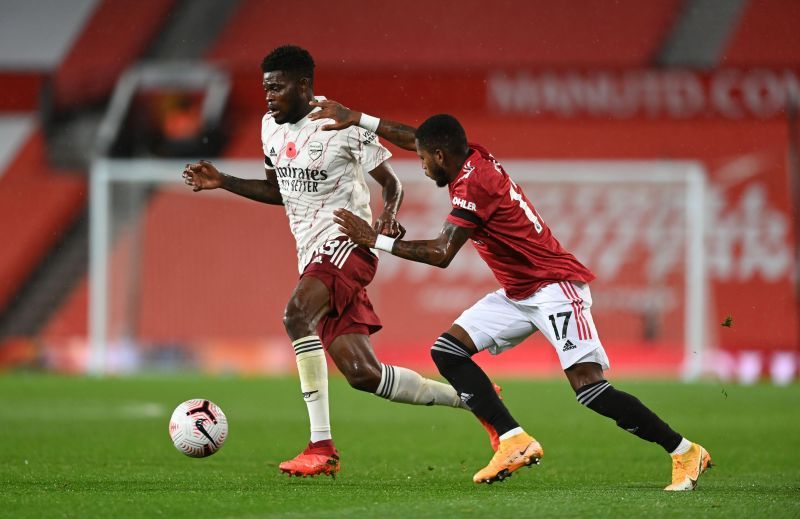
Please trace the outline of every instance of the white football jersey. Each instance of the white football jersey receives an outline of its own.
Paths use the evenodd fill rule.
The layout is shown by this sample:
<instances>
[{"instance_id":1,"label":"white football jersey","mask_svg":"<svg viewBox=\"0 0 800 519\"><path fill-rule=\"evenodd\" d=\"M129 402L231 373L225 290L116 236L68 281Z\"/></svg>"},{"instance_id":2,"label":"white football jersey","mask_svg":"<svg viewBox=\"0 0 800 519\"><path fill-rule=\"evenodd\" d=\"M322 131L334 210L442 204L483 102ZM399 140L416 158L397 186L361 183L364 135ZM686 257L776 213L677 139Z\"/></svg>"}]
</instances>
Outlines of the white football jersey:
<instances>
[{"instance_id":1,"label":"white football jersey","mask_svg":"<svg viewBox=\"0 0 800 519\"><path fill-rule=\"evenodd\" d=\"M302 273L315 251L328 240L343 235L333 221L333 210L344 207L371 224L370 197L365 175L390 157L391 153L380 143L376 134L355 126L339 131L322 131L321 127L333 121L331 119L309 120L307 116L296 123L277 124L268 113L262 119L261 135L266 169L275 169L285 209L296 244L299 271Z\"/></svg>"}]
</instances>

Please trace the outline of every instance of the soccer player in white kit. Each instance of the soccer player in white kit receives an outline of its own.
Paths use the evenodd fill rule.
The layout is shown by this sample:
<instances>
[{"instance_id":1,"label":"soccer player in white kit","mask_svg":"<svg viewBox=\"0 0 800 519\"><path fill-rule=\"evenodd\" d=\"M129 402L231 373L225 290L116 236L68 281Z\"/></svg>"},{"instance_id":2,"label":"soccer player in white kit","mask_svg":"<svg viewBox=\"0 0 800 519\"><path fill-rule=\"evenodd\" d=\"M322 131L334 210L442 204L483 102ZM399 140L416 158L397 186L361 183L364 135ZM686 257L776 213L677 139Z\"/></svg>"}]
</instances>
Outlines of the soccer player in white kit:
<instances>
[{"instance_id":1,"label":"soccer player in white kit","mask_svg":"<svg viewBox=\"0 0 800 519\"><path fill-rule=\"evenodd\" d=\"M703 447L684 438L635 397L614 387L603 377L610 364L601 343L590 312L592 302L589 285L595 276L559 243L528 198L488 150L467 140L463 126L453 117L444 113L430 117L417 128L356 113L331 100L315 103L323 109L312 117L336 119L336 123L325 127L339 130L356 124L367 127L398 146L418 152L425 174L440 187L447 187L453 204L438 238L412 241L377 234L364 220L346 209L335 210L334 216L341 229L354 242L389 252L397 257L446 268L466 241L470 240L502 288L487 295L461 314L449 329L436 340L430 353L441 374L456 388L475 415L493 427L501 441L490 463L472 476L475 483L502 481L523 466L537 463L544 453L540 443L524 431L495 393L487 376L471 357L484 349L496 354L513 347L539 330L553 345L578 402L597 413L613 419L619 427L644 440L656 443L672 456L672 482L665 490L682 491L695 489L699 476L711 465L711 457Z\"/></svg>"},{"instance_id":2,"label":"soccer player in white kit","mask_svg":"<svg viewBox=\"0 0 800 519\"><path fill-rule=\"evenodd\" d=\"M333 210L344 207L368 222L372 220L365 174L369 173L382 187L384 209L373 225L377 233L398 237L400 229L395 217L402 199L402 187L386 160L392 155L379 141L375 133L356 127L341 131L326 131L321 128L331 120L310 120L307 115L314 109L309 103L313 100L313 59L305 49L289 45L276 48L262 60L263 83L268 109L263 118L261 131L266 180L247 180L226 175L206 161L188 165L183 173L184 181L196 191L218 188L267 204L283 205L296 241L300 279L286 307L283 323L294 347L302 392L309 413L311 437L306 449L293 459L280 464L280 470L291 475L304 476L320 474L335 475L339 470L339 456L332 440L329 416L326 350L352 387L398 402L422 405L440 405L467 409L451 385L424 378L410 369L382 364L372 350L368 336L381 328L380 320L373 310L365 289L375 274L378 258L369 248L352 243L333 222Z\"/></svg>"}]
</instances>

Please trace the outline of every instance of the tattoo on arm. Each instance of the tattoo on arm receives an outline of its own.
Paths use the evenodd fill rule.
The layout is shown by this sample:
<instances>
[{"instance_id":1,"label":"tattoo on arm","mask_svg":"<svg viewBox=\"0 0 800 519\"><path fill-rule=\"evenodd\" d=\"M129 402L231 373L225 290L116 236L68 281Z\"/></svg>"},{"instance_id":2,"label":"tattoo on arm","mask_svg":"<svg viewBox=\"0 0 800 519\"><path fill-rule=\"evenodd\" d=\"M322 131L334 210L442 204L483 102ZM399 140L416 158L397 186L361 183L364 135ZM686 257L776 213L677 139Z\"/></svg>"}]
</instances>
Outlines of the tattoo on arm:
<instances>
[{"instance_id":1,"label":"tattoo on arm","mask_svg":"<svg viewBox=\"0 0 800 519\"><path fill-rule=\"evenodd\" d=\"M282 199L274 172L270 175L268 171L266 180L250 179L243 179L223 174L223 179L222 188L235 194L260 202L273 205L283 205Z\"/></svg>"},{"instance_id":2,"label":"tattoo on arm","mask_svg":"<svg viewBox=\"0 0 800 519\"><path fill-rule=\"evenodd\" d=\"M416 151L415 140L415 134L416 128L400 123L388 120L381 119L379 126L376 133L381 137L398 146L404 149L412 151Z\"/></svg>"},{"instance_id":3,"label":"tattoo on arm","mask_svg":"<svg viewBox=\"0 0 800 519\"><path fill-rule=\"evenodd\" d=\"M392 254L399 257L413 261L424 263L443 268L447 267L460 249L473 233L473 229L458 226L447 221L437 239L410 241L398 240L394 243Z\"/></svg>"}]
</instances>

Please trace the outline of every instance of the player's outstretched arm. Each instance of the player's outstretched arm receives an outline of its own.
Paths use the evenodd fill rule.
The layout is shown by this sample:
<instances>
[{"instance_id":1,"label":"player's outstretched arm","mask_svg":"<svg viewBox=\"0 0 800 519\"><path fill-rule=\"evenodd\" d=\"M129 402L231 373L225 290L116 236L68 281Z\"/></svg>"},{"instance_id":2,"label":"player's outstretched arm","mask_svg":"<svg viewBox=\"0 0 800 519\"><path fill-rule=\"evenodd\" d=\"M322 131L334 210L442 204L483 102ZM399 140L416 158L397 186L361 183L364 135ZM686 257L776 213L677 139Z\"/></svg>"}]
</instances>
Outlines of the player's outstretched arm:
<instances>
[{"instance_id":1,"label":"player's outstretched arm","mask_svg":"<svg viewBox=\"0 0 800 519\"><path fill-rule=\"evenodd\" d=\"M325 125L320 129L324 131L345 129L351 126L359 126L377 133L379 137L383 138L401 148L411 151L416 151L415 140L415 132L416 128L400 123L383 119L379 120L373 117L365 116L373 121L372 125L362 119L365 114L350 109L333 100L312 100L309 104L315 107L320 107L319 111L313 112L309 115L309 119L314 120L325 118L331 119L336 122ZM377 128L373 125L377 121Z\"/></svg>"},{"instance_id":2,"label":"player's outstretched arm","mask_svg":"<svg viewBox=\"0 0 800 519\"><path fill-rule=\"evenodd\" d=\"M435 239L406 241L398 238L392 241L391 248L376 247L385 250L396 256L409 260L428 264L442 268L446 268L473 232L473 229L461 227L446 221L439 236ZM348 236L354 243L375 248L378 240L378 233L366 222L346 209L336 209L334 213L334 221L342 232ZM382 241L389 238L382 237Z\"/></svg>"},{"instance_id":3,"label":"player's outstretched arm","mask_svg":"<svg viewBox=\"0 0 800 519\"><path fill-rule=\"evenodd\" d=\"M187 165L182 174L185 183L193 188L193 191L207 190L221 188L247 198L264 203L276 205L283 205L278 185L277 177L274 170L266 170L267 180L249 179L243 179L222 173L209 161L202 160L197 163Z\"/></svg>"}]
</instances>

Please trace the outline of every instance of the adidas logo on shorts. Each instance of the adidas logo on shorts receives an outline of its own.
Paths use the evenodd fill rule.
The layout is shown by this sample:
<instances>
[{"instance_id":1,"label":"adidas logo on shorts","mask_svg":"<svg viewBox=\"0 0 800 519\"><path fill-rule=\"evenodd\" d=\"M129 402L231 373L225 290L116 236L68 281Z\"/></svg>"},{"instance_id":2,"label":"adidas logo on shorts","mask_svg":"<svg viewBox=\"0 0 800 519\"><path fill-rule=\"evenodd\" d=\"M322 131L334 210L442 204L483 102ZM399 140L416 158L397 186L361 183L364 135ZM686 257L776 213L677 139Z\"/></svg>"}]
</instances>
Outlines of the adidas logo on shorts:
<instances>
[{"instance_id":1,"label":"adidas logo on shorts","mask_svg":"<svg viewBox=\"0 0 800 519\"><path fill-rule=\"evenodd\" d=\"M578 347L569 340L567 340L564 345L562 349L563 353L564 352L577 348Z\"/></svg>"}]
</instances>

